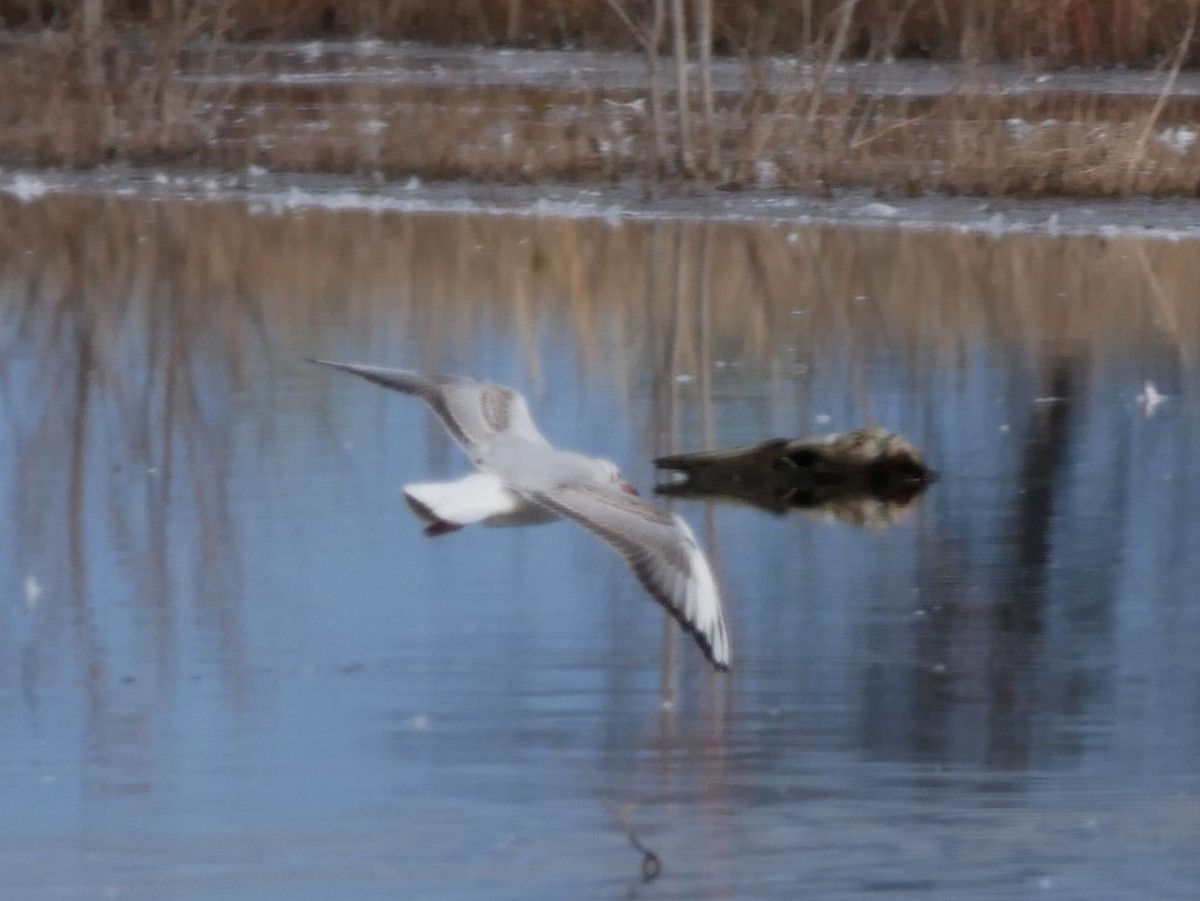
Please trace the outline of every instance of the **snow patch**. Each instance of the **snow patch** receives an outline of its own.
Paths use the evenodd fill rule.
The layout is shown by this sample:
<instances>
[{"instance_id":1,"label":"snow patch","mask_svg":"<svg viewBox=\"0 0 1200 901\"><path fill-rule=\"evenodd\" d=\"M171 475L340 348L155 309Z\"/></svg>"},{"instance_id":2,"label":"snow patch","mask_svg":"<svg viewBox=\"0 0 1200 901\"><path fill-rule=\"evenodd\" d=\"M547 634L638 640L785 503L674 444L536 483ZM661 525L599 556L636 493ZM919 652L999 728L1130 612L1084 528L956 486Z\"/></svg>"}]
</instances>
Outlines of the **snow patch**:
<instances>
[{"instance_id":1,"label":"snow patch","mask_svg":"<svg viewBox=\"0 0 1200 901\"><path fill-rule=\"evenodd\" d=\"M1174 151L1181 156L1186 155L1198 139L1196 130L1187 126L1174 126L1163 129L1157 136L1158 143Z\"/></svg>"},{"instance_id":2,"label":"snow patch","mask_svg":"<svg viewBox=\"0 0 1200 901\"><path fill-rule=\"evenodd\" d=\"M899 210L894 206L880 202L872 202L859 207L855 212L859 215L871 217L886 218L893 218L899 215Z\"/></svg>"},{"instance_id":3,"label":"snow patch","mask_svg":"<svg viewBox=\"0 0 1200 901\"><path fill-rule=\"evenodd\" d=\"M23 204L40 198L49 192L49 186L40 177L24 174L18 174L11 183L2 189L13 196Z\"/></svg>"},{"instance_id":4,"label":"snow patch","mask_svg":"<svg viewBox=\"0 0 1200 901\"><path fill-rule=\"evenodd\" d=\"M1005 123L1006 129L1011 139L1015 142L1022 145L1026 144L1033 135L1036 129L1034 125L1025 119L1017 118L1008 118Z\"/></svg>"}]
</instances>

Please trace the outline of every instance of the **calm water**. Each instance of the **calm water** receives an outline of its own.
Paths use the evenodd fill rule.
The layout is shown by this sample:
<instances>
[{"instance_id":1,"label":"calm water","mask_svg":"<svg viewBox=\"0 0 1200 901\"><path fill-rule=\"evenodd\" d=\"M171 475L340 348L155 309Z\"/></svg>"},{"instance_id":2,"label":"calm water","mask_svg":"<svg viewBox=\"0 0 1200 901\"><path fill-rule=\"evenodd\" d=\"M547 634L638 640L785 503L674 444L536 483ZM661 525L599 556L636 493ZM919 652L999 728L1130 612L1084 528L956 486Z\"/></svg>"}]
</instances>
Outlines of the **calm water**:
<instances>
[{"instance_id":1,"label":"calm water","mask_svg":"<svg viewBox=\"0 0 1200 901\"><path fill-rule=\"evenodd\" d=\"M50 197L23 204L0 198L0 711L0 896L21 899L729 898L1192 899L1200 892L1200 565L1199 246L1122 238L1056 239L803 228L385 216L349 211L276 214L240 206ZM520 387L552 441L614 458L647 490L655 454L882 424L912 439L944 478L891 526L865 530L803 513L778 518L746 507L678 504L713 555L727 594L736 659L731 676L715 677L608 549L570 524L425 538L398 495L401 483L463 473L467 463L417 402L301 362L310 355L474 374ZM662 877L645 887L615 811L663 861ZM1169 398L1149 414L1136 398L1148 378Z\"/></svg>"}]
</instances>

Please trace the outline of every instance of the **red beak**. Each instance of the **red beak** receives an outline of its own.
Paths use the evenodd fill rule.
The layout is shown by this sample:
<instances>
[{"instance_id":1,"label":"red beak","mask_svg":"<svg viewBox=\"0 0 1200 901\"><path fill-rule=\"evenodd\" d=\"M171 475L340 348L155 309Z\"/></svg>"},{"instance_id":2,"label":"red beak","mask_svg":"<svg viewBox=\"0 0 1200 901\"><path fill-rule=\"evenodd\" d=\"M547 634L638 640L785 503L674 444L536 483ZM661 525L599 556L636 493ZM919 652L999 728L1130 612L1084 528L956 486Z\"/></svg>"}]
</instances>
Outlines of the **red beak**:
<instances>
[{"instance_id":1,"label":"red beak","mask_svg":"<svg viewBox=\"0 0 1200 901\"><path fill-rule=\"evenodd\" d=\"M627 481L621 481L620 486L621 490L635 496L640 496L638 489Z\"/></svg>"}]
</instances>

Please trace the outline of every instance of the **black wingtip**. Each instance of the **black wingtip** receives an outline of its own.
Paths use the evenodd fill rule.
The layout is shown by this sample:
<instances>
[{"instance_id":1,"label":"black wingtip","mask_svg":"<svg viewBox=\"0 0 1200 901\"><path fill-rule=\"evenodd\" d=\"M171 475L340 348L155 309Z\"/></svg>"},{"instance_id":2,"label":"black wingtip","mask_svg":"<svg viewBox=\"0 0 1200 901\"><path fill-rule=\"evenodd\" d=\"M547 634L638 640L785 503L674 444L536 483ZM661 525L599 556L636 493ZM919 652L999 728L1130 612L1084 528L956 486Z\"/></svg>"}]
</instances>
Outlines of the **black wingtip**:
<instances>
[{"instance_id":1,"label":"black wingtip","mask_svg":"<svg viewBox=\"0 0 1200 901\"><path fill-rule=\"evenodd\" d=\"M654 597L673 617L680 625L685 633L689 634L694 640L711 666L719 673L728 673L732 667L728 659L724 661L719 661L715 658L713 645L708 636L686 620L683 616L668 604L664 603L662 599Z\"/></svg>"},{"instance_id":2,"label":"black wingtip","mask_svg":"<svg viewBox=\"0 0 1200 901\"><path fill-rule=\"evenodd\" d=\"M714 658L711 647L708 642L706 637L694 629L686 629L696 640L706 658L717 673L729 673L731 668L731 663L718 661Z\"/></svg>"},{"instance_id":3,"label":"black wingtip","mask_svg":"<svg viewBox=\"0 0 1200 901\"><path fill-rule=\"evenodd\" d=\"M693 639L707 661L718 673L728 673L731 668L730 662L719 661L715 658L713 645L708 636L691 622L663 596L661 592L649 586L642 582L643 587L654 601L658 603L676 622L681 628L683 632Z\"/></svg>"}]
</instances>

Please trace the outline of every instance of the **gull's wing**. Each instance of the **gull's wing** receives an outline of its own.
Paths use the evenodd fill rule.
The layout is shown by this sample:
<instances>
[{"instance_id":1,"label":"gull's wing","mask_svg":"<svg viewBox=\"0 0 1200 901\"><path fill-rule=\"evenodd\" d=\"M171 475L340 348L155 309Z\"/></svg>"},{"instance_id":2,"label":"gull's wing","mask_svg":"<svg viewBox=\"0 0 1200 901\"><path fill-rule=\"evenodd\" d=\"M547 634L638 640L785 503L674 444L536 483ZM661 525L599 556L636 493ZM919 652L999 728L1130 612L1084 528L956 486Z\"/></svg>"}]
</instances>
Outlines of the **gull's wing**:
<instances>
[{"instance_id":1,"label":"gull's wing","mask_svg":"<svg viewBox=\"0 0 1200 901\"><path fill-rule=\"evenodd\" d=\"M317 363L355 374L379 385L417 397L425 401L443 423L452 436L475 462L479 462L483 447L498 437L516 437L527 441L548 445L533 421L524 398L519 392L503 386L461 377L422 374L410 371L321 360L311 360Z\"/></svg>"},{"instance_id":2,"label":"gull's wing","mask_svg":"<svg viewBox=\"0 0 1200 901\"><path fill-rule=\"evenodd\" d=\"M575 521L604 540L624 557L643 586L696 640L713 666L719 670L728 670L731 660L730 645L720 595L710 566L693 533L683 519L613 487L580 482L568 482L542 490L521 492L535 502L561 516Z\"/></svg>"}]
</instances>

